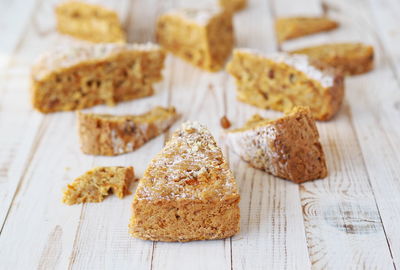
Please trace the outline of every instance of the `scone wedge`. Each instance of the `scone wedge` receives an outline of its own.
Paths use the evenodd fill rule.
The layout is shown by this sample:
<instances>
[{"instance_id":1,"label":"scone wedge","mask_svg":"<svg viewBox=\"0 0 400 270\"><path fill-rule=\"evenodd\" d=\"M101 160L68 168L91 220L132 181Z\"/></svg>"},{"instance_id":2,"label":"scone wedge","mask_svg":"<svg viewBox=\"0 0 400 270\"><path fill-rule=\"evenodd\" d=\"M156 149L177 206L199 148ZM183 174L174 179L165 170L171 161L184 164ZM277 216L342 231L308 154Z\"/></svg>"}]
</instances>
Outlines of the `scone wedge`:
<instances>
[{"instance_id":1,"label":"scone wedge","mask_svg":"<svg viewBox=\"0 0 400 270\"><path fill-rule=\"evenodd\" d=\"M234 177L221 151L209 131L202 125L196 122L185 122L181 129L175 132L162 151L152 159L140 181L133 200L133 213L129 227L132 235L141 239L159 241L176 241L183 242L196 240L219 239L230 237L238 232L240 215L238 206L240 198Z\"/></svg>"},{"instance_id":2,"label":"scone wedge","mask_svg":"<svg viewBox=\"0 0 400 270\"><path fill-rule=\"evenodd\" d=\"M222 69L234 46L234 34L231 11L213 6L208 8L196 9L188 8L172 10L160 16L157 22L156 33L156 38L161 46L173 54L200 68L214 72Z\"/></svg>"},{"instance_id":3,"label":"scone wedge","mask_svg":"<svg viewBox=\"0 0 400 270\"><path fill-rule=\"evenodd\" d=\"M287 179L297 183L323 178L327 176L327 168L323 150L319 140L319 134L313 118L309 109L304 107L295 107L292 111L285 116L276 120L269 120L255 114L243 127L226 133L226 139L227 145L245 161L255 168L264 170L272 175Z\"/></svg>"},{"instance_id":4,"label":"scone wedge","mask_svg":"<svg viewBox=\"0 0 400 270\"><path fill-rule=\"evenodd\" d=\"M239 11L243 9L247 6L247 0L219 0L219 5L224 8L233 12Z\"/></svg>"},{"instance_id":5,"label":"scone wedge","mask_svg":"<svg viewBox=\"0 0 400 270\"><path fill-rule=\"evenodd\" d=\"M300 49L289 52L295 54L305 54L311 59L333 68L345 75L352 75L361 74L369 71L373 68L374 54L374 50L372 46L367 45L360 43L333 43L329 44L324 44Z\"/></svg>"},{"instance_id":6,"label":"scone wedge","mask_svg":"<svg viewBox=\"0 0 400 270\"><path fill-rule=\"evenodd\" d=\"M99 5L95 5L73 0L71 1L65 1L56 7L55 11L57 22L57 29L60 33L69 35L75 38L94 43L125 43L126 38L119 19L117 13Z\"/></svg>"},{"instance_id":7,"label":"scone wedge","mask_svg":"<svg viewBox=\"0 0 400 270\"><path fill-rule=\"evenodd\" d=\"M329 120L337 113L341 106L344 95L344 80L343 75L332 69L321 69L319 65L304 55L282 53L266 54L250 49L235 49L232 60L228 64L226 69L235 79L237 87L237 96L239 100L264 109L271 109L284 112L290 110L296 106L309 106L315 119L320 120Z\"/></svg>"},{"instance_id":8,"label":"scone wedge","mask_svg":"<svg viewBox=\"0 0 400 270\"><path fill-rule=\"evenodd\" d=\"M326 17L300 17L286 17L278 18L275 23L276 37L277 35L278 42L282 42L288 40L304 36L321 32L328 31L335 29L340 25L335 21Z\"/></svg>"},{"instance_id":9,"label":"scone wedge","mask_svg":"<svg viewBox=\"0 0 400 270\"><path fill-rule=\"evenodd\" d=\"M112 156L118 155L134 151L150 140L167 130L179 117L174 107L166 108L158 106L143 114L139 115L128 115L120 116L105 114L97 114L77 112L78 124L78 130L80 141L82 151L86 154Z\"/></svg>"},{"instance_id":10,"label":"scone wedge","mask_svg":"<svg viewBox=\"0 0 400 270\"><path fill-rule=\"evenodd\" d=\"M162 70L164 65L165 53L160 47L152 43L140 44L110 44L79 45L68 47L61 47L50 51L42 55L33 67L31 75L31 87L33 107L43 113L77 110L94 106L100 104L115 105L116 103L152 95L153 91L153 84L162 79Z\"/></svg>"}]
</instances>

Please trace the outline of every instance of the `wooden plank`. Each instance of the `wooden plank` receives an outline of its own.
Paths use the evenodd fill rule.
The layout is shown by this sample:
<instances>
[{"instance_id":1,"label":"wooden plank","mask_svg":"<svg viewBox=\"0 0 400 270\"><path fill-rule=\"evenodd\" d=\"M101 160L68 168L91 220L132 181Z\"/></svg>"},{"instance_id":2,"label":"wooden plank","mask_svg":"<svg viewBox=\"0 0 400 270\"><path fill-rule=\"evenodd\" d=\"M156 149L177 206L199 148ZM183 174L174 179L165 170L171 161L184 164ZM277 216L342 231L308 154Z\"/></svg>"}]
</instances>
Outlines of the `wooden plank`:
<instances>
[{"instance_id":1,"label":"wooden plank","mask_svg":"<svg viewBox=\"0 0 400 270\"><path fill-rule=\"evenodd\" d=\"M129 238L127 226L131 213L130 207L132 196L121 200L110 196L104 203L69 207L60 203L61 189L74 178L95 165L133 165L140 178L149 160L161 149L166 136L160 136L133 153L114 158L85 156L79 151L74 113L63 113L46 116L32 112L27 95L29 67L36 55L55 44L62 44L66 41L54 32L53 1L38 2L28 1L0 2L0 24L9 38L1 45L0 67L8 66L5 72L0 73L0 199L0 224L4 225L0 231L0 268L11 269L37 268L41 269L68 268L122 269L135 268L158 269L185 268L196 269L345 268L368 268L391 269L400 264L400 236L395 225L400 222L400 200L397 195L400 191L400 169L399 128L400 105L397 52L398 36L393 27L399 5L396 1L337 1L327 4L329 15L340 20L342 26L339 30L308 37L285 43L283 49L290 49L330 41L360 40L372 43L377 51L377 67L372 73L346 79L347 92L344 107L336 118L327 123L318 123L322 142L327 156L330 175L326 180L312 182L299 186L250 168L228 149L224 149L240 186L241 196L241 232L232 239L186 243L156 243ZM168 57L164 82L157 86L157 94L152 97L121 104L114 108L99 106L88 111L123 114L144 112L155 105L175 105L184 115L183 119L198 120L208 126L223 147L223 132L219 125L219 118L225 113L237 128L253 113L258 112L268 117L282 115L271 111L263 111L236 101L233 79L223 72L211 74L199 70L173 57ZM237 46L255 48L267 52L275 51L274 32L271 19L272 15L321 14L322 8L319 1L272 1L251 0L249 8L235 15ZM116 9L128 31L128 41L141 42L153 39L154 27L153 22L158 14L168 7L198 5L205 3L180 0L122 1L100 1Z\"/></svg>"},{"instance_id":2,"label":"wooden plank","mask_svg":"<svg viewBox=\"0 0 400 270\"><path fill-rule=\"evenodd\" d=\"M223 113L223 97L220 86L222 82L223 73L211 73L203 71L175 57L171 57L171 64L167 67L171 70L170 77L170 104L176 106L178 110L182 115L180 123L174 126L179 127L181 122L188 120L198 121L206 125L220 144L220 132L219 119ZM231 254L230 239L225 240L205 241L186 243L167 243L155 242L152 260L152 269L230 269ZM167 8L192 6L184 1L169 1Z\"/></svg>"},{"instance_id":3,"label":"wooden plank","mask_svg":"<svg viewBox=\"0 0 400 270\"><path fill-rule=\"evenodd\" d=\"M392 254L386 239L386 229L382 222L382 210L380 197L372 183L383 180L380 176L371 177L371 171L376 170L376 166L364 162L372 156L376 156L376 152L365 151L364 142L359 145L360 139L366 135L359 131L368 127L365 122L365 111L352 112L354 107L361 107L365 108L365 104L361 101L360 96L372 92L372 81L378 81L379 74L375 72L370 74L347 79L346 88L346 101L342 110L337 117L328 123L318 124L329 164L330 176L326 180L302 185L301 194L307 232L307 237L310 255L313 265L318 268L345 268L354 266L373 268L393 268ZM367 23L366 15L367 11L364 4L344 1L335 1L333 5L328 5L329 14L340 21L341 29L332 32L318 35L309 39L309 45L318 43L362 40L377 44L369 35L373 32L364 30ZM304 38L297 41L288 42L286 49L298 48L305 45ZM309 9L310 1L299 1L298 5L305 4ZM362 89L363 93L354 94L354 88ZM284 13L284 2L279 1ZM316 1L316 8L321 5ZM367 133L375 133L369 129Z\"/></svg>"},{"instance_id":4,"label":"wooden plank","mask_svg":"<svg viewBox=\"0 0 400 270\"><path fill-rule=\"evenodd\" d=\"M4 31L2 41L0 45L1 54L0 55L0 128L2 135L0 138L0 202L0 234L9 209L9 208L19 184L21 178L32 155L31 150L38 138L36 136L42 120L41 116L31 114L28 92L22 90L28 88L28 75L29 69L26 67L21 67L16 64L17 59L17 55L20 51L19 45L23 41L27 23L32 20L31 15L37 3L34 1L13 1L10 3L2 2L0 8L5 15L0 17L0 26ZM11 16L25 4L25 9L20 13L20 17Z\"/></svg>"},{"instance_id":5,"label":"wooden plank","mask_svg":"<svg viewBox=\"0 0 400 270\"><path fill-rule=\"evenodd\" d=\"M93 157L82 155L79 149L76 132L74 113L67 113L59 113L46 116L43 126L43 135L37 141L37 149L27 172L22 177L22 183L14 199L12 207L0 238L0 246L9 248L0 248L0 265L5 268L24 269L34 266L40 269L66 268L73 265L75 261L79 262L80 253L71 252L80 242L79 234L76 235L77 230L87 232L81 228L86 224L79 221L89 215L80 206L70 207L61 204L61 189L74 178L90 168L96 163ZM54 2L47 2L40 9L35 18L35 23L31 25L21 47L19 57L15 62L15 66L26 65L34 59L39 52L51 47L51 44L59 44L65 41L54 32L54 19L52 21ZM149 108L149 103L144 103L138 106L133 102L121 105L120 112L141 112ZM21 97L16 93L6 100L11 104L7 108L9 112L14 113L10 109L12 104L19 104L13 100ZM43 116L37 113L32 113L26 97L24 104L35 118L42 118ZM113 162L123 165L130 164L126 158L124 162ZM118 224L124 224L127 233L127 218ZM111 166L113 161L102 161ZM27 93L28 87L24 85L23 90ZM107 219L103 218L104 224L109 224ZM97 234L84 235L89 238ZM18 257L22 253L30 256ZM129 209L129 202L123 210ZM136 247L139 256L142 251ZM118 215L119 212L114 210L113 214ZM136 261L137 257L132 257L132 261ZM123 4L120 0L117 4ZM98 227L100 233L102 228ZM118 237L118 233L113 235Z\"/></svg>"},{"instance_id":6,"label":"wooden plank","mask_svg":"<svg viewBox=\"0 0 400 270\"><path fill-rule=\"evenodd\" d=\"M79 225L76 234L69 266L70 269L92 268L97 269L128 269L133 265L138 269L150 269L153 249L153 243L132 238L128 232L128 225L131 214L131 195L123 200L115 198L110 198L100 204L87 204L83 206ZM162 8L158 1L130 1L129 9L124 12L129 14L124 21L128 32L128 40L135 42L143 42L154 41L154 26L147 22L155 20ZM131 102L120 104L115 107L98 106L89 110L95 112L117 114L138 114L149 110L156 105L167 106L169 93L170 59L167 59L164 75L164 80L156 86L156 94L151 97ZM94 157L93 162L94 166L108 166L112 165L127 166L134 166L136 177L141 177L149 161L162 147L165 140L164 136L159 136L136 151L132 153L116 157ZM105 256L105 254L115 254L112 256Z\"/></svg>"},{"instance_id":7,"label":"wooden plank","mask_svg":"<svg viewBox=\"0 0 400 270\"><path fill-rule=\"evenodd\" d=\"M397 46L400 44L400 32L397 26L398 24L398 15L400 11L400 2L395 0L377 1L379 0L369 0L368 3L369 4L370 16L366 22L369 28L376 36L377 42L379 42L383 49L384 56L386 59L386 63L395 73L396 79L400 84L400 53Z\"/></svg>"},{"instance_id":8,"label":"wooden plank","mask_svg":"<svg viewBox=\"0 0 400 270\"><path fill-rule=\"evenodd\" d=\"M310 267L306 242L298 185L279 179L259 170L252 169L236 155L230 151L229 156L234 173L240 184L240 192L242 197L240 205L241 209L241 230L240 234L232 238L232 263L234 269L275 269L279 268L300 269L306 269ZM251 1L248 9L238 13L235 22L238 47L248 47L260 50L264 52L274 52L276 49L271 8L266 1ZM261 110L237 101L235 86L231 77L224 88L227 98L226 104L228 117L236 127L241 126L252 114L257 113L273 118L282 115L276 112Z\"/></svg>"},{"instance_id":9,"label":"wooden plank","mask_svg":"<svg viewBox=\"0 0 400 270\"><path fill-rule=\"evenodd\" d=\"M0 131L1 129L0 143L0 232L6 218L9 208L19 184L20 180L23 175L32 155L32 150L35 146L39 137L36 136L39 130L42 120L42 116L36 114L32 114L29 109L28 98L27 91L20 91L28 86L26 71L25 74L19 74L16 76L7 75L0 87L3 94L0 101ZM24 77L24 81L19 79Z\"/></svg>"},{"instance_id":10,"label":"wooden plank","mask_svg":"<svg viewBox=\"0 0 400 270\"><path fill-rule=\"evenodd\" d=\"M400 105L399 78L396 74L398 68L394 69L391 63L396 60L399 55L395 52L392 43L396 40L387 40L378 35L383 35L392 29L387 25L384 31L375 24L371 24L371 17L378 16L372 21L385 20L394 16L389 10L399 10L399 3L389 2L387 7L382 9L387 13L376 13L378 6L374 5L364 5L360 3L355 3L348 8L347 12L356 14L353 19L357 26L346 33L350 36L360 35L362 39L373 44L377 53L375 70L365 76L355 77L348 81L348 87L353 90L348 93L353 123L356 128L358 138L363 154L370 181L377 203L390 250L393 257L393 263L397 268L400 264L400 235L393 225L400 222L400 200L397 195L400 190L400 169L398 165L400 161L400 128L398 124L400 116ZM343 0L337 3L342 10L347 5ZM359 31L367 26L368 31Z\"/></svg>"},{"instance_id":11,"label":"wooden plank","mask_svg":"<svg viewBox=\"0 0 400 270\"><path fill-rule=\"evenodd\" d=\"M0 18L0 29L2 29L2 41L0 44L0 72L3 73L5 68L8 64L10 60L13 55L14 50L18 47L18 43L24 38L24 32L26 30L28 23L32 19L33 11L37 9L37 5L40 4L38 0L17 0L13 1L0 1L0 8L2 16ZM18 13L18 16L14 15Z\"/></svg>"},{"instance_id":12,"label":"wooden plank","mask_svg":"<svg viewBox=\"0 0 400 270\"><path fill-rule=\"evenodd\" d=\"M173 87L170 98L171 104L177 107L179 112L183 114L182 121L190 120L205 123L220 145L221 145L219 134L220 134L219 119L223 112L223 104L221 92L219 86L221 83L221 73L211 74L202 71L178 59L174 58L172 62L171 86ZM154 248L152 266L153 269L176 269L177 266L176 262L179 261L179 269L230 269L231 254L230 253L230 239L225 240L205 241L186 243L168 243L154 242Z\"/></svg>"}]
</instances>

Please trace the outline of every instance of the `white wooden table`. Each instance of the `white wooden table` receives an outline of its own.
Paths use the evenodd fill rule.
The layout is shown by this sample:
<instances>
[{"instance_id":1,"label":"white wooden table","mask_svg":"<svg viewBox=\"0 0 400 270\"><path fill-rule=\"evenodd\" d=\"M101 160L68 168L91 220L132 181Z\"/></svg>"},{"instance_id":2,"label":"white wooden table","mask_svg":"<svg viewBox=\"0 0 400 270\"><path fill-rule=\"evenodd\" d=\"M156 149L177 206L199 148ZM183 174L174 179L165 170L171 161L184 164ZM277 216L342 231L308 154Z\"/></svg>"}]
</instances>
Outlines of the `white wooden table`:
<instances>
[{"instance_id":1,"label":"white wooden table","mask_svg":"<svg viewBox=\"0 0 400 270\"><path fill-rule=\"evenodd\" d=\"M341 23L341 27L333 32L320 34L285 43L282 49L291 49L333 41L360 41L372 44L376 52L376 67L371 73L346 79L346 98L341 110L332 121L318 124L322 143L327 157L329 176L325 179L299 185L273 177L261 171L250 168L228 149L224 148L240 187L241 199L241 233L229 239L186 243L166 243L137 240L129 236L127 227L131 212L132 195L122 200L112 196L102 203L68 206L61 203L61 191L70 181L93 166L104 165L134 165L138 177L142 175L147 163L162 147L168 134L156 138L135 152L117 157L95 157L82 154L79 148L75 125L75 115L71 112L44 115L32 110L29 100L29 73L31 65L38 54L64 41L55 31L53 10L56 0L0 0L0 253L0 269L310 269L393 269L400 267L400 34L399 26L400 0L332 0L324 4L317 0L251 0L247 9L235 15L237 46L259 49L265 52L277 51L273 28L273 19L278 16L304 14L316 15L325 12ZM184 115L182 120L191 119L205 123L223 146L219 120L225 113L235 126L239 126L255 112L271 117L280 116L276 112L260 110L236 101L234 81L224 72L206 73L170 56L166 63L163 82L157 85L157 93L152 97L124 103L114 107L97 106L90 111L119 114L144 112L155 105L174 105ZM204 0L128 0L108 1L101 1L116 9L123 20L130 42L145 42L154 40L154 23L157 16L168 8L199 3Z\"/></svg>"}]
</instances>

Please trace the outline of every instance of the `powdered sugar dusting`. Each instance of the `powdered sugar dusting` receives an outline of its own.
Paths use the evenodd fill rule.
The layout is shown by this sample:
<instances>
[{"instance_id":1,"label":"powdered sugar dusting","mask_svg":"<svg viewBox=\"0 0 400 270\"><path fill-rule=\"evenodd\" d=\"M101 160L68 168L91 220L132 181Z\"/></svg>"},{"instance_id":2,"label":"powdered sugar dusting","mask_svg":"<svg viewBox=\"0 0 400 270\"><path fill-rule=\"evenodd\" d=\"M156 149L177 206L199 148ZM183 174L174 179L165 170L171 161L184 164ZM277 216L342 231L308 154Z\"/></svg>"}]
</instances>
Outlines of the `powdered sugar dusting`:
<instances>
[{"instance_id":1,"label":"powdered sugar dusting","mask_svg":"<svg viewBox=\"0 0 400 270\"><path fill-rule=\"evenodd\" d=\"M140 200L177 200L182 199L215 200L219 200L233 195L237 197L238 193L234 177L225 160L220 149L209 131L202 125L196 122L187 122L182 125L181 129L175 132L164 148L150 163L138 187L135 199Z\"/></svg>"},{"instance_id":2,"label":"powdered sugar dusting","mask_svg":"<svg viewBox=\"0 0 400 270\"><path fill-rule=\"evenodd\" d=\"M200 9L188 8L172 10L166 14L169 15L178 16L182 18L203 26L208 24L210 20L218 14L222 12L222 11L219 7L215 6L210 7L206 8L198 8Z\"/></svg>"},{"instance_id":3,"label":"powdered sugar dusting","mask_svg":"<svg viewBox=\"0 0 400 270\"><path fill-rule=\"evenodd\" d=\"M237 49L236 51L244 52L255 55L259 57L266 58L276 62L283 63L293 67L298 70L304 73L309 77L321 83L322 87L332 87L334 84L334 77L327 72L324 71L317 68L310 63L307 55L293 54L282 53L264 54L257 51L253 49Z\"/></svg>"},{"instance_id":4,"label":"powdered sugar dusting","mask_svg":"<svg viewBox=\"0 0 400 270\"><path fill-rule=\"evenodd\" d=\"M226 134L226 142L233 151L256 168L263 169L272 173L273 174L277 174L277 169L274 162L280 158L280 153L275 152L271 147L277 135L277 131L274 124L266 124L268 125L257 127L252 129L241 131L231 131Z\"/></svg>"},{"instance_id":5,"label":"powdered sugar dusting","mask_svg":"<svg viewBox=\"0 0 400 270\"><path fill-rule=\"evenodd\" d=\"M101 60L124 51L156 51L161 50L159 46L150 42L143 44L120 44L114 43L92 44L82 44L71 46L61 46L40 56L32 70L33 75L36 80L40 80L50 73L56 70L70 67L82 62L92 60Z\"/></svg>"}]
</instances>

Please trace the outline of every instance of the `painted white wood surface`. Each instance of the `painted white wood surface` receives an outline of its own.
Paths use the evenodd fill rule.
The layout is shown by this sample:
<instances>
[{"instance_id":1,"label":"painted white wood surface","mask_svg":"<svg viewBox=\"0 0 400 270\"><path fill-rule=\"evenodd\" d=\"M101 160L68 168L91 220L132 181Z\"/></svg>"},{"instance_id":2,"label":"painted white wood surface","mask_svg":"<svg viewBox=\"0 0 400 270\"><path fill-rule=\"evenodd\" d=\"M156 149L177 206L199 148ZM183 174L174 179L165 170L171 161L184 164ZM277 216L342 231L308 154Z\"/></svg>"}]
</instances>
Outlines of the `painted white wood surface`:
<instances>
[{"instance_id":1,"label":"painted white wood surface","mask_svg":"<svg viewBox=\"0 0 400 270\"><path fill-rule=\"evenodd\" d=\"M175 105L183 117L172 129L176 129L183 120L199 120L207 125L225 151L240 187L241 197L241 232L230 239L187 243L163 243L137 240L128 235L127 225L130 217L131 196L121 200L111 196L102 203L72 206L63 205L60 201L62 188L75 177L94 166L101 165L133 165L138 177L142 175L147 163L162 147L169 133L154 139L136 152L118 157L95 157L83 155L79 150L74 113L59 113L45 116L33 111L29 102L29 69L36 56L50 47L68 42L54 30L53 8L57 0L4 1L0 2L0 27L2 36L0 46L0 269L251 269L394 269L400 265L400 234L397 228L400 221L400 111L399 48L400 42L397 19L400 3L394 0L332 1L300 0L250 0L249 7L235 15L235 27L238 47L248 47L270 52L278 50L274 35L273 22L276 16L318 14L324 12L342 23L338 30L290 41L281 46L283 50L332 41L362 41L374 45L376 53L376 69L367 74L346 79L346 101L340 113L329 123L317 123L329 166L329 176L324 180L297 185L251 168L223 145L223 131L219 125L219 118L226 114L235 126L240 126L248 117L257 112L269 117L280 116L276 112L260 110L236 101L233 80L223 71L211 75L169 55L167 60L163 81L156 86L157 94L151 97L121 104L115 107L98 106L87 111L121 114L143 112L156 105ZM199 1L165 0L125 0L113 1L96 1L117 10L128 33L129 42L154 41L154 23L157 16L170 7L199 5Z\"/></svg>"}]
</instances>

